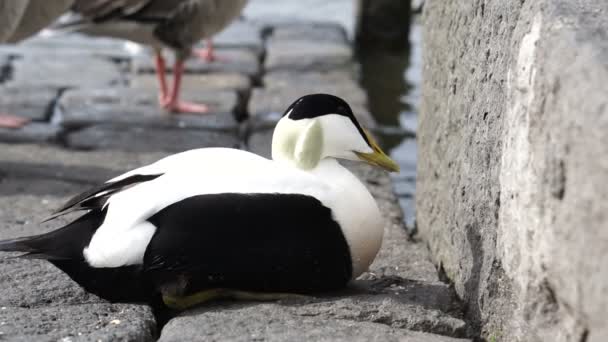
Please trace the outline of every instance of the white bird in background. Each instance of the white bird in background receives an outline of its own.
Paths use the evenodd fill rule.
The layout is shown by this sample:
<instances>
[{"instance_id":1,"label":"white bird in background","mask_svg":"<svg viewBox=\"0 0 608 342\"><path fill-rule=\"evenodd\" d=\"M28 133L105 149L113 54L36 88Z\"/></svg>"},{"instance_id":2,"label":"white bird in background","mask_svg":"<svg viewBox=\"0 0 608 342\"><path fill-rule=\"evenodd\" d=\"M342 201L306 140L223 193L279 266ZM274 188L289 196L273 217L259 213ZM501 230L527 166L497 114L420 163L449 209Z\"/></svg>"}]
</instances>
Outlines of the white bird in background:
<instances>
[{"instance_id":1,"label":"white bird in background","mask_svg":"<svg viewBox=\"0 0 608 342\"><path fill-rule=\"evenodd\" d=\"M366 162L390 171L398 171L398 165L385 155L370 135L359 125L346 101L332 95L315 94L301 97L289 107L275 128L272 144L273 161L242 150L223 148L197 149L169 156L155 163L128 172L74 198L57 211L54 217L78 210L89 211L63 228L37 236L0 241L0 251L25 252L24 257L46 259L66 273L87 290L113 301L150 301L161 296L165 305L180 310L220 296L255 299L281 298L287 293L310 293L340 289L367 269L381 247L385 222L374 199L362 182L337 162L338 158Z\"/></svg>"},{"instance_id":2,"label":"white bird in background","mask_svg":"<svg viewBox=\"0 0 608 342\"><path fill-rule=\"evenodd\" d=\"M67 11L74 2L74 0L0 0L0 43L16 43L32 36L49 25L61 15ZM0 127L11 128L19 128L26 124L29 120L26 118L8 114L0 114Z\"/></svg>"},{"instance_id":3,"label":"white bird in background","mask_svg":"<svg viewBox=\"0 0 608 342\"><path fill-rule=\"evenodd\" d=\"M192 47L202 39L209 39L236 19L246 4L248 0L77 0L72 10L82 17L63 24L58 28L64 28L91 35L106 36L128 40L153 47L155 51L155 63L159 86L159 102L162 107L172 112L203 113L208 112L208 106L180 101L180 88L185 60L192 54ZM164 47L174 51L176 57L173 69L173 83L170 89L167 85L165 61L161 52ZM208 51L202 55L208 59L214 59L213 46L208 44Z\"/></svg>"}]
</instances>

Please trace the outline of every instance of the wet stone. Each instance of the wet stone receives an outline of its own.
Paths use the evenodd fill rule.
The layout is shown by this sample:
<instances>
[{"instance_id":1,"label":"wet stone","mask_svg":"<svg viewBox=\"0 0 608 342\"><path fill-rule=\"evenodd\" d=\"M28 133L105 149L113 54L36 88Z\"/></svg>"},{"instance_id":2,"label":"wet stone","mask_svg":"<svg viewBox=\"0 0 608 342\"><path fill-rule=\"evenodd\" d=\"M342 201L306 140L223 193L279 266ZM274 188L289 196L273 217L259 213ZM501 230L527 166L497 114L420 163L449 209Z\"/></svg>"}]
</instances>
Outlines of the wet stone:
<instances>
[{"instance_id":1,"label":"wet stone","mask_svg":"<svg viewBox=\"0 0 608 342\"><path fill-rule=\"evenodd\" d=\"M280 23L273 25L272 33L269 39L270 42L281 41L313 41L322 42L345 43L347 42L347 35L345 30L341 25L333 23L325 22L310 23L308 22L291 22L287 23Z\"/></svg>"},{"instance_id":2,"label":"wet stone","mask_svg":"<svg viewBox=\"0 0 608 342\"><path fill-rule=\"evenodd\" d=\"M154 317L150 308L138 305L99 303L97 304L34 308L16 308L8 307L0 312L0 322L5 323L0 326L0 336L3 340L28 342L33 341L70 341L75 340L98 341L128 341L139 342L154 341L155 327Z\"/></svg>"},{"instance_id":3,"label":"wet stone","mask_svg":"<svg viewBox=\"0 0 608 342\"><path fill-rule=\"evenodd\" d=\"M342 70L311 71L303 72L293 72L286 70L278 71L266 73L263 78L263 82L264 86L274 88L287 87L291 87L295 84L304 84L308 86L322 86L327 83L336 84L341 83L358 84L355 78L355 73L350 71Z\"/></svg>"},{"instance_id":4,"label":"wet stone","mask_svg":"<svg viewBox=\"0 0 608 342\"><path fill-rule=\"evenodd\" d=\"M16 45L10 46L3 46L3 48L8 48L12 47L12 50L7 50L17 55L42 54L52 51L72 55L85 55L116 59L127 59L131 57L132 53L128 48L129 43L124 40L102 37L87 36L87 35L75 33L59 33L54 35L34 36Z\"/></svg>"},{"instance_id":5,"label":"wet stone","mask_svg":"<svg viewBox=\"0 0 608 342\"><path fill-rule=\"evenodd\" d=\"M255 304L241 305L233 304L197 310L172 320L164 327L160 338L162 342L195 340L226 341L352 341L447 342L468 341L444 336L428 334L404 329L397 329L382 323L382 318L378 317L378 323L347 319L319 317L314 313L298 312L297 306L282 304Z\"/></svg>"},{"instance_id":6,"label":"wet stone","mask_svg":"<svg viewBox=\"0 0 608 342\"><path fill-rule=\"evenodd\" d=\"M248 151L270 159L271 157L271 146L273 131L272 129L261 129L251 134L248 139L247 146Z\"/></svg>"},{"instance_id":7,"label":"wet stone","mask_svg":"<svg viewBox=\"0 0 608 342\"><path fill-rule=\"evenodd\" d=\"M68 134L66 140L69 147L78 149L93 150L104 150L111 149L134 152L145 152L156 151L179 152L195 148L214 147L239 147L240 143L235 134L213 131L209 131L174 128L175 129L161 129L149 127L129 126L96 125Z\"/></svg>"},{"instance_id":8,"label":"wet stone","mask_svg":"<svg viewBox=\"0 0 608 342\"><path fill-rule=\"evenodd\" d=\"M250 50L259 55L263 52L262 29L262 26L258 24L243 20L239 20L234 22L229 26L218 34L213 37L213 43L215 48L245 48Z\"/></svg>"},{"instance_id":9,"label":"wet stone","mask_svg":"<svg viewBox=\"0 0 608 342\"><path fill-rule=\"evenodd\" d=\"M150 164L170 154L169 152L156 151L150 152L104 151L83 151L71 150L52 145L30 144L6 144L0 143L0 177L55 180L81 184L96 184L107 180L127 171L141 166ZM0 210L1 217L12 214L8 205L5 212ZM2 185L6 183L0 183L0 195L4 194ZM39 192L49 191L43 189Z\"/></svg>"},{"instance_id":10,"label":"wet stone","mask_svg":"<svg viewBox=\"0 0 608 342\"><path fill-rule=\"evenodd\" d=\"M66 338L109 341L116 340L149 341L154 334L155 322L151 309L143 305L120 304L110 304L83 290L66 275L46 261L13 258L11 253L0 253L0 339L14 341L56 341ZM60 218L56 222L38 223L45 217L76 192L81 191L83 187L61 181L21 179L3 179L0 183L0 239L5 239L43 233L56 228L67 222L66 218Z\"/></svg>"},{"instance_id":11,"label":"wet stone","mask_svg":"<svg viewBox=\"0 0 608 342\"><path fill-rule=\"evenodd\" d=\"M349 46L344 43L337 43L329 41L317 41L311 40L299 41L278 40L267 43L267 52L265 64L265 70L270 71L286 70L297 71L323 70L346 69L353 68L352 52Z\"/></svg>"},{"instance_id":12,"label":"wet stone","mask_svg":"<svg viewBox=\"0 0 608 342\"><path fill-rule=\"evenodd\" d=\"M210 112L205 114L189 114L185 113L171 114L159 107L156 92L148 89L142 89L119 87L111 88L71 90L64 93L59 102L59 107L61 111L61 124L67 127L80 127L100 123L133 126L131 125L158 127L203 128L217 130L234 130L237 126L234 114L238 99L237 94L233 91L200 91L195 93L189 90L182 93L182 99L208 105Z\"/></svg>"},{"instance_id":13,"label":"wet stone","mask_svg":"<svg viewBox=\"0 0 608 342\"><path fill-rule=\"evenodd\" d=\"M239 92L245 92L251 88L251 79L245 75L237 73L229 73L211 72L213 73L195 74L187 74L182 76L182 89L187 90L194 91L233 90ZM129 84L132 88L145 89L153 92L157 92L159 87L156 75L148 74L137 74L130 77Z\"/></svg>"},{"instance_id":14,"label":"wet stone","mask_svg":"<svg viewBox=\"0 0 608 342\"><path fill-rule=\"evenodd\" d=\"M50 87L43 87L32 85L7 85L5 86L0 86L0 112L19 116L33 120L40 121L47 120L54 102L58 95L58 89Z\"/></svg>"},{"instance_id":15,"label":"wet stone","mask_svg":"<svg viewBox=\"0 0 608 342\"><path fill-rule=\"evenodd\" d=\"M83 87L95 87L113 85L123 83L119 65L109 60L101 58L84 55L74 55L48 52L45 54L36 54L26 55L12 61L12 78L9 84L46 86L60 88Z\"/></svg>"},{"instance_id":16,"label":"wet stone","mask_svg":"<svg viewBox=\"0 0 608 342\"><path fill-rule=\"evenodd\" d=\"M53 142L57 140L62 130L62 127L52 124L37 122L31 122L22 127L14 129L12 128L0 128L0 142L18 143L31 142L36 142L40 143L47 142Z\"/></svg>"},{"instance_id":17,"label":"wet stone","mask_svg":"<svg viewBox=\"0 0 608 342\"><path fill-rule=\"evenodd\" d=\"M250 76L257 76L260 72L261 68L258 55L253 51L246 49L239 49L233 48L227 49L218 47L215 51L219 59L210 63L195 56L188 59L184 66L185 73L231 72L244 74ZM133 71L136 73L155 73L154 57L150 54L144 54L134 58L133 63ZM165 53L167 71L172 71L174 58L174 54L170 53Z\"/></svg>"}]
</instances>

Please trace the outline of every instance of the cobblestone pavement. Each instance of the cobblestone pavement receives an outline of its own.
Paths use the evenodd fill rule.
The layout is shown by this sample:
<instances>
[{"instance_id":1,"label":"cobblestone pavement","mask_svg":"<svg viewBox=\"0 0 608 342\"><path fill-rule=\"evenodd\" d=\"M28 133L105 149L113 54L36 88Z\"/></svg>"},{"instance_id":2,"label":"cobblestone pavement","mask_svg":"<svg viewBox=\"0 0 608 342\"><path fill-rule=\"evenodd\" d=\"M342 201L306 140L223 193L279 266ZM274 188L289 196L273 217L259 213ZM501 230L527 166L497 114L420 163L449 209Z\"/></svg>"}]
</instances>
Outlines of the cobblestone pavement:
<instances>
[{"instance_id":1,"label":"cobblestone pavement","mask_svg":"<svg viewBox=\"0 0 608 342\"><path fill-rule=\"evenodd\" d=\"M189 62L184 80L184 99L204 102L210 105L212 113L208 115L169 115L158 109L151 57L147 52L134 55L119 41L67 35L33 39L18 46L0 46L0 110L30 118L32 122L18 130L0 129L0 239L48 231L65 222L38 223L68 197L92 184L174 152L197 147L221 146L245 148L268 157L272 127L286 106L299 96L313 92L330 92L347 99L366 126L373 127L375 122L366 109L366 95L354 79L357 67L353 61L351 48L341 27L324 23L268 24L240 21L216 38L216 47L223 61L208 64L195 60ZM305 300L268 303L218 302L170 318L162 328L151 308L143 305L109 303L83 291L65 275L46 262L16 259L6 254L0 256L0 341L112 341L116 340L147 341L227 340L232 341L332 340L355 341L454 341L465 336L467 329L452 289L440 281L423 244L408 238L399 202L412 199L416 160L403 160L404 172L396 178L396 192L387 174L359 165L350 165L368 184L388 219L383 247L370 272L365 274L347 290Z\"/></svg>"}]
</instances>

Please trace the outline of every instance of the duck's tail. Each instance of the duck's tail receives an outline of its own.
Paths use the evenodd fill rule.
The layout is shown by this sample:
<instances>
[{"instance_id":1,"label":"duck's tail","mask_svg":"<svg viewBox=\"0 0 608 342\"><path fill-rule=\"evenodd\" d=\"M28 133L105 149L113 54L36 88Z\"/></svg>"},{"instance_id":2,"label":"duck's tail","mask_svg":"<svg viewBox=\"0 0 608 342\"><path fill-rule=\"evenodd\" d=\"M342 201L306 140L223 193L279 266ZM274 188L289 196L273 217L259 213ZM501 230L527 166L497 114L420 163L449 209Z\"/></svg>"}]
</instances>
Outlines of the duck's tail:
<instances>
[{"instance_id":1,"label":"duck's tail","mask_svg":"<svg viewBox=\"0 0 608 342\"><path fill-rule=\"evenodd\" d=\"M94 233L103 221L105 215L105 211L93 210L67 225L59 229L44 234L0 241L0 251L5 252L24 252L19 257L44 259L51 260L79 260L83 259L82 251L89 243Z\"/></svg>"}]
</instances>

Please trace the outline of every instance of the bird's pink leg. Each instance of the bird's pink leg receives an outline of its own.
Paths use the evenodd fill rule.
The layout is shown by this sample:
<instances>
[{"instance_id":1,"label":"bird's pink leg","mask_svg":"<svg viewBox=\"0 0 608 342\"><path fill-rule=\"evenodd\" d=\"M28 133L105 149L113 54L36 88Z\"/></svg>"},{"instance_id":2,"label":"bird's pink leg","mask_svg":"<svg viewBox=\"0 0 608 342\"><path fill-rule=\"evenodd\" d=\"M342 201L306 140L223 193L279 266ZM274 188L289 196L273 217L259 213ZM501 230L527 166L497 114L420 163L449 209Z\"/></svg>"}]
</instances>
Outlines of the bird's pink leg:
<instances>
[{"instance_id":1,"label":"bird's pink leg","mask_svg":"<svg viewBox=\"0 0 608 342\"><path fill-rule=\"evenodd\" d=\"M155 55L155 62L157 78L159 85L159 96L158 94L159 103L162 107L167 101L169 96L167 84L166 79L166 72L165 61L160 51L157 51Z\"/></svg>"},{"instance_id":2,"label":"bird's pink leg","mask_svg":"<svg viewBox=\"0 0 608 342\"><path fill-rule=\"evenodd\" d=\"M215 52L212 39L207 39L205 48L201 49L195 49L192 53L207 62L222 61L224 62L228 60L227 58L218 56L215 53Z\"/></svg>"},{"instance_id":3,"label":"bird's pink leg","mask_svg":"<svg viewBox=\"0 0 608 342\"><path fill-rule=\"evenodd\" d=\"M164 100L161 104L164 108L172 112L183 113L199 113L201 114L206 113L210 110L206 105L187 102L179 100L181 81L182 76L184 67L184 61L180 59L177 59L174 66L173 71L173 84L170 96Z\"/></svg>"},{"instance_id":4,"label":"bird's pink leg","mask_svg":"<svg viewBox=\"0 0 608 342\"><path fill-rule=\"evenodd\" d=\"M29 119L13 115L2 113L0 113L0 128L8 128L15 129L20 128L27 124L30 120Z\"/></svg>"}]
</instances>

